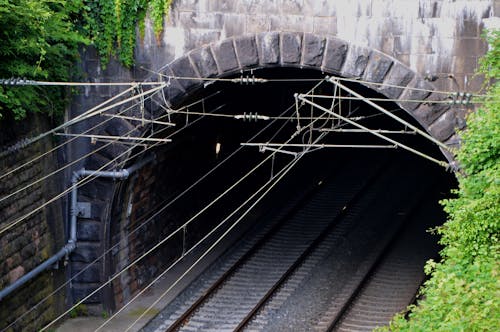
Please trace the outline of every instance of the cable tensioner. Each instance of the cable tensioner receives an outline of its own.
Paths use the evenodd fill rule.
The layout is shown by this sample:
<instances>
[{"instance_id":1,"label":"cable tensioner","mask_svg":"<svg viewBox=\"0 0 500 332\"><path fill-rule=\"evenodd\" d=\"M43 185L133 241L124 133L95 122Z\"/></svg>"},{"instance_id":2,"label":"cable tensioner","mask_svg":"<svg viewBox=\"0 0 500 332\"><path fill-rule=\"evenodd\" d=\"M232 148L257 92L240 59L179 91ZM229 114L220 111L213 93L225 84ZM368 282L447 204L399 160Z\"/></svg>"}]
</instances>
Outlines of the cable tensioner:
<instances>
[{"instance_id":1,"label":"cable tensioner","mask_svg":"<svg viewBox=\"0 0 500 332\"><path fill-rule=\"evenodd\" d=\"M235 83L246 84L246 85L250 84L261 83L266 83L267 81L267 79L260 78L256 78L252 73L252 76L247 75L245 76L241 75L240 78L238 78L232 79L232 82Z\"/></svg>"},{"instance_id":2,"label":"cable tensioner","mask_svg":"<svg viewBox=\"0 0 500 332\"><path fill-rule=\"evenodd\" d=\"M256 120L269 120L270 118L269 116L259 115L256 112L255 114L251 112L247 114L245 111L244 114L240 115L235 115L234 118L237 119L241 119L245 121L247 120L252 121L252 120L256 122L258 121Z\"/></svg>"},{"instance_id":3,"label":"cable tensioner","mask_svg":"<svg viewBox=\"0 0 500 332\"><path fill-rule=\"evenodd\" d=\"M472 93L456 92L450 95L451 100L448 102L451 104L458 104L467 105L471 103Z\"/></svg>"}]
</instances>

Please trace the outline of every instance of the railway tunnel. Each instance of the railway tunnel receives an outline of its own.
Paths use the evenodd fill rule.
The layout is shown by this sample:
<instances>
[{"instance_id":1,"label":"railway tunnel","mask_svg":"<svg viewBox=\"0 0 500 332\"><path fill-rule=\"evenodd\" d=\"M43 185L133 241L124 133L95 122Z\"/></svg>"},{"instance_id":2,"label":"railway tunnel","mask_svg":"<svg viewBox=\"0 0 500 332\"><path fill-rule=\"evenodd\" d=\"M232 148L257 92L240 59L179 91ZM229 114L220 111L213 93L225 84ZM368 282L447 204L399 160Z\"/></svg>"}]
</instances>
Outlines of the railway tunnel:
<instances>
[{"instance_id":1,"label":"railway tunnel","mask_svg":"<svg viewBox=\"0 0 500 332\"><path fill-rule=\"evenodd\" d=\"M371 328L387 323L391 316L414 301L418 287L424 281L423 268L426 260L438 257L437 238L426 231L446 221L437 201L447 197L454 184L453 173L430 160L446 160L437 145L353 95L340 90L319 71L294 68L268 68L213 81L192 93L170 115L162 104L157 111L177 126L164 131L158 126L149 129L155 138L171 138L172 142L154 147L155 160L119 186L114 195L109 228L107 232L108 274L113 275L144 254L149 253L109 287L106 298L108 307L117 310L173 264L181 262L191 283L143 329L148 331L173 326L182 329L230 329L246 327L261 330L283 330L288 326L347 330ZM410 124L422 128L414 118L396 104L367 86L347 81L344 85ZM315 106L324 107L396 141L396 145L329 114ZM198 301L202 304L183 316L180 312ZM174 284L182 273L164 275ZM300 96L309 96L312 105L296 98ZM212 286L214 294L199 300ZM403 149L404 144L425 157ZM198 266L189 271L200 256Z\"/></svg>"}]
</instances>

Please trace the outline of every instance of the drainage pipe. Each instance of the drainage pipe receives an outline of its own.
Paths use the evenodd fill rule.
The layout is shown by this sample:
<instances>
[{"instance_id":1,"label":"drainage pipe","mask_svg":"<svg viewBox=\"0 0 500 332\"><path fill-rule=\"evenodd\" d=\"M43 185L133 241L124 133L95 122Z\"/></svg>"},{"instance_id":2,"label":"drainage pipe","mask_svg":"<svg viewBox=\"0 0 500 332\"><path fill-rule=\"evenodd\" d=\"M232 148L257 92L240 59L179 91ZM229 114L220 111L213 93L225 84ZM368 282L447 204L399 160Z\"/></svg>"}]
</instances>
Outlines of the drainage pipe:
<instances>
[{"instance_id":1,"label":"drainage pipe","mask_svg":"<svg viewBox=\"0 0 500 332\"><path fill-rule=\"evenodd\" d=\"M68 242L58 252L42 263L18 279L12 284L1 290L0 291L0 302L2 300L14 291L44 271L52 266L64 257L66 257L75 250L77 237L77 219L78 215L77 198L77 183L81 177L88 176L111 178L121 180L126 179L133 173L155 159L155 155L152 154L128 168L116 171L98 171L86 170L83 168L74 172L71 180L72 184L70 214L70 236Z\"/></svg>"}]
</instances>

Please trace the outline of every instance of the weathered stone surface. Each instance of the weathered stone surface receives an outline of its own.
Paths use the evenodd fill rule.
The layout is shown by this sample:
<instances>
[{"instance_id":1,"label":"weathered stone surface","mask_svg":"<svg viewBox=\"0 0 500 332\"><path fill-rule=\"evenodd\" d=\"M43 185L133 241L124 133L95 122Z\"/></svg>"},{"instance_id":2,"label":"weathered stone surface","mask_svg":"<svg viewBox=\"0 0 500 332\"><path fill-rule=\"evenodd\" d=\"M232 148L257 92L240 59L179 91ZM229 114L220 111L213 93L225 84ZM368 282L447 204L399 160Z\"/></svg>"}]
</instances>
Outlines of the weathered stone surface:
<instances>
[{"instance_id":1,"label":"weathered stone surface","mask_svg":"<svg viewBox=\"0 0 500 332\"><path fill-rule=\"evenodd\" d=\"M99 242L101 238L101 227L99 222L87 220L79 220L77 224L77 240L84 241Z\"/></svg>"},{"instance_id":2,"label":"weathered stone surface","mask_svg":"<svg viewBox=\"0 0 500 332\"><path fill-rule=\"evenodd\" d=\"M415 75L409 68L399 62L395 62L389 71L389 72L385 78L384 82L388 86L382 86L379 90L380 92L389 98L392 99L398 98L404 90L404 89L411 81ZM403 88L399 88L400 85Z\"/></svg>"},{"instance_id":3,"label":"weathered stone surface","mask_svg":"<svg viewBox=\"0 0 500 332\"><path fill-rule=\"evenodd\" d=\"M455 132L455 113L452 109L443 114L429 127L429 131L433 137L441 141L444 141L452 136Z\"/></svg>"},{"instance_id":4,"label":"weathered stone surface","mask_svg":"<svg viewBox=\"0 0 500 332\"><path fill-rule=\"evenodd\" d=\"M73 296L75 301L78 301L84 298L89 295L96 289L97 289L98 285L88 285L84 284L82 285L74 286L72 290ZM101 299L100 290L93 295L91 296L86 300L83 302L86 304L93 303L97 303L101 302Z\"/></svg>"},{"instance_id":5,"label":"weathered stone surface","mask_svg":"<svg viewBox=\"0 0 500 332\"><path fill-rule=\"evenodd\" d=\"M93 264L91 265L79 263L74 263L72 267L72 277L74 278L74 282L83 283L96 283L100 282L100 263Z\"/></svg>"},{"instance_id":6,"label":"weathered stone surface","mask_svg":"<svg viewBox=\"0 0 500 332\"><path fill-rule=\"evenodd\" d=\"M310 34L304 34L303 60L302 61L303 65L318 67L320 67L322 63L325 46L325 38L321 36Z\"/></svg>"},{"instance_id":7,"label":"weathered stone surface","mask_svg":"<svg viewBox=\"0 0 500 332\"><path fill-rule=\"evenodd\" d=\"M239 66L234 47L232 38L228 40L225 40L213 46L213 51L218 68L219 74L224 75L222 74L227 74L236 70L239 69Z\"/></svg>"},{"instance_id":8,"label":"weathered stone surface","mask_svg":"<svg viewBox=\"0 0 500 332\"><path fill-rule=\"evenodd\" d=\"M173 78L171 78L176 76L168 66L162 73L166 76L165 80L170 84L162 90L165 96L165 100L168 105L166 106L174 106L180 103L185 96L186 95L185 91L182 86L178 80Z\"/></svg>"},{"instance_id":9,"label":"weathered stone surface","mask_svg":"<svg viewBox=\"0 0 500 332\"><path fill-rule=\"evenodd\" d=\"M13 283L25 274L25 270L23 266L17 266L17 267L8 272L9 283L11 284Z\"/></svg>"},{"instance_id":10,"label":"weathered stone surface","mask_svg":"<svg viewBox=\"0 0 500 332\"><path fill-rule=\"evenodd\" d=\"M442 103L446 101L443 97L446 96L433 93L426 99L427 101L414 110L413 114L417 119L420 123L426 127L432 123L441 115L445 112L450 109L450 105L447 103Z\"/></svg>"},{"instance_id":11,"label":"weathered stone surface","mask_svg":"<svg viewBox=\"0 0 500 332\"><path fill-rule=\"evenodd\" d=\"M275 32L268 32L270 33L265 33L258 35L259 55L260 59L260 63L265 65L268 64L277 64L279 60L280 56L279 33Z\"/></svg>"},{"instance_id":12,"label":"weathered stone surface","mask_svg":"<svg viewBox=\"0 0 500 332\"><path fill-rule=\"evenodd\" d=\"M129 122L125 120L118 118L110 118L112 119L108 119L104 128L105 132L110 135L115 136L119 136L128 135L134 130L134 126Z\"/></svg>"},{"instance_id":13,"label":"weathered stone surface","mask_svg":"<svg viewBox=\"0 0 500 332\"><path fill-rule=\"evenodd\" d=\"M298 33L290 33L286 32L281 34L281 63L288 64L299 64L301 60L302 40L302 35Z\"/></svg>"},{"instance_id":14,"label":"weathered stone surface","mask_svg":"<svg viewBox=\"0 0 500 332\"><path fill-rule=\"evenodd\" d=\"M413 111L418 108L421 103L425 101L425 100L431 93L433 89L432 85L420 78L415 78L414 83L408 86L408 87L398 99L403 100L399 103L402 108L408 111Z\"/></svg>"},{"instance_id":15,"label":"weathered stone surface","mask_svg":"<svg viewBox=\"0 0 500 332\"><path fill-rule=\"evenodd\" d=\"M211 51L210 47L205 47L192 51L189 56L196 67L200 76L204 78L213 77L217 75L218 73L217 65Z\"/></svg>"},{"instance_id":16,"label":"weathered stone surface","mask_svg":"<svg viewBox=\"0 0 500 332\"><path fill-rule=\"evenodd\" d=\"M358 78L362 76L368 63L371 51L365 47L355 45L351 45L347 53L344 65L341 72L342 76L353 78Z\"/></svg>"},{"instance_id":17,"label":"weathered stone surface","mask_svg":"<svg viewBox=\"0 0 500 332\"><path fill-rule=\"evenodd\" d=\"M369 61L367 67L365 71L364 79L370 82L381 83L384 79L393 63L392 59L380 52L373 51L370 56Z\"/></svg>"},{"instance_id":18,"label":"weathered stone surface","mask_svg":"<svg viewBox=\"0 0 500 332\"><path fill-rule=\"evenodd\" d=\"M179 83L186 92L188 92L194 89L202 84L202 80L190 79L184 79L187 78L195 78L199 76L193 67L190 60L188 56L182 56L170 64L170 68L175 76L178 78Z\"/></svg>"},{"instance_id":19,"label":"weathered stone surface","mask_svg":"<svg viewBox=\"0 0 500 332\"><path fill-rule=\"evenodd\" d=\"M100 245L91 243L85 242L77 242L77 246L75 250L73 252L71 257L73 262L80 262L89 263L96 259L99 255L98 254L99 246Z\"/></svg>"},{"instance_id":20,"label":"weathered stone surface","mask_svg":"<svg viewBox=\"0 0 500 332\"><path fill-rule=\"evenodd\" d=\"M248 67L252 67L258 65L259 61L258 53L257 48L257 44L254 35L250 36L247 36L235 39L235 43L236 53L240 64L242 68Z\"/></svg>"}]
</instances>

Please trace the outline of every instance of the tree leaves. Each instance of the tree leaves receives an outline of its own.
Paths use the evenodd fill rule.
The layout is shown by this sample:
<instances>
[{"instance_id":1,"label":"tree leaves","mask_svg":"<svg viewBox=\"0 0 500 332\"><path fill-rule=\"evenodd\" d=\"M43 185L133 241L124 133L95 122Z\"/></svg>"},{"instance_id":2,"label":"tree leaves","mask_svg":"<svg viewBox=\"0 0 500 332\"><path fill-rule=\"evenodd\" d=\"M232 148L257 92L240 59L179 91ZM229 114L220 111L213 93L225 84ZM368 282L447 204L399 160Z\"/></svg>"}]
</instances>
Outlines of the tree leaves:
<instances>
[{"instance_id":1,"label":"tree leaves","mask_svg":"<svg viewBox=\"0 0 500 332\"><path fill-rule=\"evenodd\" d=\"M0 0L0 40L2 44L0 48L0 78L25 77L30 79L62 81L68 80L71 76L70 68L78 56L78 46L87 40L77 32L72 20L72 16L77 14L82 4L81 0ZM65 102L65 91L60 88L50 88L42 90L35 87L2 86L0 90L0 114L11 111L16 119L23 119L27 112L44 112L50 114L62 114Z\"/></svg>"},{"instance_id":2,"label":"tree leaves","mask_svg":"<svg viewBox=\"0 0 500 332\"><path fill-rule=\"evenodd\" d=\"M442 261L437 263L433 261L428 261L425 272L433 274L421 291L425 299L419 302L417 306L410 307L409 320L405 320L404 315L398 315L391 321L390 330L413 331L495 331L500 325L500 280L499 276L500 248L499 242L500 228L500 84L496 81L489 89L488 94L480 108L467 117L467 129L461 133L462 143L457 158L463 168L465 175L459 177L459 187L456 191L457 197L443 201L444 210L448 213L449 220L436 231L442 236L440 242L445 247L441 252ZM496 31L489 34L490 50L482 61L481 69L487 78L497 78L500 71L500 33Z\"/></svg>"}]
</instances>

